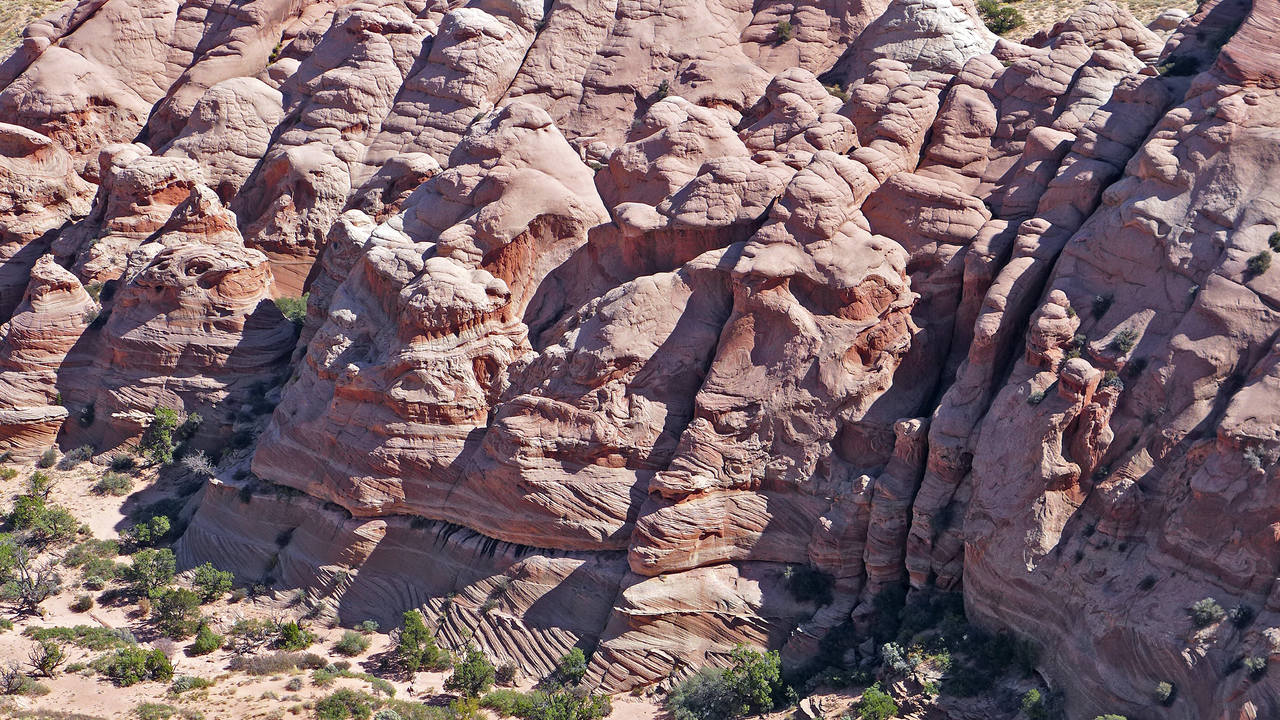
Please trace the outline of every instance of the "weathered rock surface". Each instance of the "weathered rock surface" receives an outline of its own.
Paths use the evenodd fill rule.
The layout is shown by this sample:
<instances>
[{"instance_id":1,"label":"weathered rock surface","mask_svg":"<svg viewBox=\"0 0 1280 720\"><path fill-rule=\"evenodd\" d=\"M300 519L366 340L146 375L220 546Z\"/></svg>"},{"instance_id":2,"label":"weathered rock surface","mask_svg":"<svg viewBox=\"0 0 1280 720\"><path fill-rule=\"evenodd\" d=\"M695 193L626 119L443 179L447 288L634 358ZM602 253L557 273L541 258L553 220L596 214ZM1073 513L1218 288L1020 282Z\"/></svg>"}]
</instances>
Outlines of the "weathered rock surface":
<instances>
[{"instance_id":1,"label":"weathered rock surface","mask_svg":"<svg viewBox=\"0 0 1280 720\"><path fill-rule=\"evenodd\" d=\"M0 172L0 448L27 459L57 439L109 450L141 434L155 406L203 416L198 444L244 437L279 397L249 460L219 470L178 549L185 564L216 560L250 579L330 597L340 620L393 622L404 608L422 607L450 644L472 637L494 656L543 673L571 646L593 648L590 681L611 692L659 682L724 658L738 642L781 648L788 663L808 660L834 635L863 632L895 591L962 590L970 617L1038 645L1044 673L1066 693L1070 716L1148 713L1155 682L1177 685L1168 718L1269 717L1280 714L1280 679L1244 677L1232 660L1278 653L1280 548L1275 537L1279 296L1261 253L1280 252L1280 68L1277 0L1210 0L1189 18L1167 13L1145 28L1115 2L1095 2L1021 44L990 34L971 3L951 0L784 4L508 0L200 3L87 0L34 25L1 75ZM1204 596L1257 610L1246 622L1191 628L1185 607ZM301 337L268 298L310 293ZM826 578L831 596L797 594L796 574Z\"/></svg>"}]
</instances>

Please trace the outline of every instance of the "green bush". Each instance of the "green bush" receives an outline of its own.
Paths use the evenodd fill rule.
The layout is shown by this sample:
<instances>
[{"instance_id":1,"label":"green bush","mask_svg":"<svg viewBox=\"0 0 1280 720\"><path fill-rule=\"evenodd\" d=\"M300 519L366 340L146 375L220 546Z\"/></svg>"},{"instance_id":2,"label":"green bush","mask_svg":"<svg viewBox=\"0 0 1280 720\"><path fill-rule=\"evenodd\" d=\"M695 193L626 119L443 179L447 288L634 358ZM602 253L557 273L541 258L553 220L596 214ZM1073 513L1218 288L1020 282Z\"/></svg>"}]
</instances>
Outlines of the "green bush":
<instances>
[{"instance_id":1,"label":"green bush","mask_svg":"<svg viewBox=\"0 0 1280 720\"><path fill-rule=\"evenodd\" d=\"M370 645L370 640L365 636L355 631L348 630L344 632L342 636L333 646L334 651L342 655L352 657L360 655L368 649Z\"/></svg>"},{"instance_id":2,"label":"green bush","mask_svg":"<svg viewBox=\"0 0 1280 720\"><path fill-rule=\"evenodd\" d=\"M171 520L166 515L156 515L143 522L138 523L126 529L122 534L122 538L131 546L135 548L155 546L163 542L168 536L172 528Z\"/></svg>"},{"instance_id":3,"label":"green bush","mask_svg":"<svg viewBox=\"0 0 1280 720\"><path fill-rule=\"evenodd\" d=\"M1137 330L1130 328L1119 331L1114 335L1109 343L1109 347L1114 349L1121 354L1126 354L1135 346L1139 336Z\"/></svg>"},{"instance_id":4,"label":"green bush","mask_svg":"<svg viewBox=\"0 0 1280 720\"><path fill-rule=\"evenodd\" d=\"M192 582L198 591L203 602L209 602L217 599L231 590L234 582L234 574L228 571L221 571L211 564L207 562L195 569Z\"/></svg>"},{"instance_id":5,"label":"green bush","mask_svg":"<svg viewBox=\"0 0 1280 720\"><path fill-rule=\"evenodd\" d=\"M82 613L87 612L94 607L94 601L91 595L87 594L79 594L76 598L69 606L72 611L78 613Z\"/></svg>"},{"instance_id":6,"label":"green bush","mask_svg":"<svg viewBox=\"0 0 1280 720\"><path fill-rule=\"evenodd\" d=\"M91 650L99 651L131 646L137 644L127 630L117 630L98 626L79 625L72 627L50 627L44 628L28 627L23 634L38 642L53 640Z\"/></svg>"},{"instance_id":7,"label":"green bush","mask_svg":"<svg viewBox=\"0 0 1280 720\"><path fill-rule=\"evenodd\" d=\"M124 496L130 493L133 487L133 482L130 476L110 471L102 476L91 488L91 492L98 495Z\"/></svg>"},{"instance_id":8,"label":"green bush","mask_svg":"<svg viewBox=\"0 0 1280 720\"><path fill-rule=\"evenodd\" d=\"M448 654L437 646L420 613L414 609L403 613L403 624L396 652L396 657L403 671L411 675L422 669L442 669L448 666Z\"/></svg>"},{"instance_id":9,"label":"green bush","mask_svg":"<svg viewBox=\"0 0 1280 720\"><path fill-rule=\"evenodd\" d=\"M1269 251L1262 251L1249 258L1247 262L1247 268L1250 274L1255 275L1261 275L1267 272L1270 266L1273 257Z\"/></svg>"},{"instance_id":10,"label":"green bush","mask_svg":"<svg viewBox=\"0 0 1280 720\"><path fill-rule=\"evenodd\" d=\"M79 543L67 551L62 560L64 566L73 568L85 566L96 559L107 559L116 557L118 553L118 544L113 540L90 539Z\"/></svg>"},{"instance_id":11,"label":"green bush","mask_svg":"<svg viewBox=\"0 0 1280 720\"><path fill-rule=\"evenodd\" d=\"M447 690L460 692L467 697L476 697L492 686L495 675L495 668L482 651L474 647L469 647L461 661L455 664L453 673L445 682L443 687Z\"/></svg>"},{"instance_id":12,"label":"green bush","mask_svg":"<svg viewBox=\"0 0 1280 720\"><path fill-rule=\"evenodd\" d=\"M131 591L135 594L145 596L173 581L176 568L176 562L173 552L168 549L143 549L132 555L132 563L121 570L121 575L130 585Z\"/></svg>"},{"instance_id":13,"label":"green bush","mask_svg":"<svg viewBox=\"0 0 1280 720\"><path fill-rule=\"evenodd\" d=\"M580 648L574 647L559 659L553 675L555 683L562 685L576 685L581 682L587 671L587 661L584 653Z\"/></svg>"},{"instance_id":14,"label":"green bush","mask_svg":"<svg viewBox=\"0 0 1280 720\"><path fill-rule=\"evenodd\" d=\"M45 469L53 467L57 462L59 458L58 452L55 447L50 447L43 453L37 463L38 467Z\"/></svg>"},{"instance_id":15,"label":"green bush","mask_svg":"<svg viewBox=\"0 0 1280 720\"><path fill-rule=\"evenodd\" d=\"M212 687L216 681L196 676L183 675L175 678L170 687L169 692L175 696L188 691L203 689Z\"/></svg>"},{"instance_id":16,"label":"green bush","mask_svg":"<svg viewBox=\"0 0 1280 720\"><path fill-rule=\"evenodd\" d=\"M215 633L207 623L201 623L197 629L194 642L190 645L187 651L188 655L193 656L200 656L208 654L216 650L222 646L223 642L223 637Z\"/></svg>"},{"instance_id":17,"label":"green bush","mask_svg":"<svg viewBox=\"0 0 1280 720\"><path fill-rule=\"evenodd\" d=\"M364 620L357 627L358 631L365 635L376 633L379 631L380 627L378 622L374 620Z\"/></svg>"},{"instance_id":18,"label":"green bush","mask_svg":"<svg viewBox=\"0 0 1280 720\"><path fill-rule=\"evenodd\" d=\"M359 720L368 720L379 703L375 698L364 693L349 689L340 689L316 702L314 709L315 717L321 720L345 720L352 718Z\"/></svg>"},{"instance_id":19,"label":"green bush","mask_svg":"<svg viewBox=\"0 0 1280 720\"><path fill-rule=\"evenodd\" d=\"M878 682L865 690L861 698L853 707L858 717L862 720L888 720L898 713L898 707L892 697L880 689Z\"/></svg>"},{"instance_id":20,"label":"green bush","mask_svg":"<svg viewBox=\"0 0 1280 720\"><path fill-rule=\"evenodd\" d=\"M1222 620L1226 614L1225 610L1212 597L1206 597L1192 604L1188 611L1196 627L1204 627Z\"/></svg>"},{"instance_id":21,"label":"green bush","mask_svg":"<svg viewBox=\"0 0 1280 720\"><path fill-rule=\"evenodd\" d=\"M315 636L304 629L300 623L295 620L279 625L279 637L275 645L280 649L290 651L305 649L315 642Z\"/></svg>"},{"instance_id":22,"label":"green bush","mask_svg":"<svg viewBox=\"0 0 1280 720\"><path fill-rule=\"evenodd\" d=\"M1253 679L1257 679L1266 673L1268 665L1268 658L1265 656L1254 656L1244 659L1243 665L1249 677Z\"/></svg>"},{"instance_id":23,"label":"green bush","mask_svg":"<svg viewBox=\"0 0 1280 720\"><path fill-rule=\"evenodd\" d=\"M1002 35L1024 25L1025 20L1020 11L1008 5L1003 4L997 0L979 0L978 5L979 13L987 27L994 33Z\"/></svg>"},{"instance_id":24,"label":"green bush","mask_svg":"<svg viewBox=\"0 0 1280 720\"><path fill-rule=\"evenodd\" d=\"M286 297L275 298L275 304L282 314L290 321L299 326L303 324L306 316L309 293L296 298Z\"/></svg>"},{"instance_id":25,"label":"green bush","mask_svg":"<svg viewBox=\"0 0 1280 720\"><path fill-rule=\"evenodd\" d=\"M742 645L733 650L731 667L723 670L705 668L681 682L668 694L667 705L675 720L722 720L767 712L774 708L775 698L783 687L780 675L780 660L777 651L761 654Z\"/></svg>"},{"instance_id":26,"label":"green bush","mask_svg":"<svg viewBox=\"0 0 1280 720\"><path fill-rule=\"evenodd\" d=\"M152 421L144 433L140 441L140 446L145 456L155 463L167 466L173 462L176 447L173 437L174 431L179 427L178 412L168 408L156 408L153 412Z\"/></svg>"},{"instance_id":27,"label":"green bush","mask_svg":"<svg viewBox=\"0 0 1280 720\"><path fill-rule=\"evenodd\" d=\"M110 460L109 466L112 471L119 472L129 472L133 470L137 467L137 461L133 456L123 453L119 453L112 456Z\"/></svg>"},{"instance_id":28,"label":"green bush","mask_svg":"<svg viewBox=\"0 0 1280 720\"><path fill-rule=\"evenodd\" d=\"M514 690L495 690L483 696L479 701L479 706L488 709L501 716L521 718L525 720L598 720L609 715L612 708L608 697L591 694L580 694L564 690L549 693L539 691L524 693Z\"/></svg>"},{"instance_id":29,"label":"green bush","mask_svg":"<svg viewBox=\"0 0 1280 720\"><path fill-rule=\"evenodd\" d=\"M148 680L168 682L173 678L173 666L161 650L145 650L136 646L119 649L94 661L91 665L95 670L112 680L116 685L124 687Z\"/></svg>"},{"instance_id":30,"label":"green bush","mask_svg":"<svg viewBox=\"0 0 1280 720\"><path fill-rule=\"evenodd\" d=\"M265 655L234 657L228 665L229 669L255 675L272 675L284 673L299 669L321 669L326 667L327 663L324 658L314 653L306 653L281 651Z\"/></svg>"},{"instance_id":31,"label":"green bush","mask_svg":"<svg viewBox=\"0 0 1280 720\"><path fill-rule=\"evenodd\" d=\"M201 624L200 609L200 598L198 594L185 588L163 590L155 593L152 604L152 616L159 630L168 637L179 640L187 638L196 633Z\"/></svg>"},{"instance_id":32,"label":"green bush","mask_svg":"<svg viewBox=\"0 0 1280 720\"><path fill-rule=\"evenodd\" d=\"M794 30L792 23L788 20L780 20L775 29L776 43L780 45L785 43L792 39Z\"/></svg>"},{"instance_id":33,"label":"green bush","mask_svg":"<svg viewBox=\"0 0 1280 720\"><path fill-rule=\"evenodd\" d=\"M1156 701L1160 704L1166 706L1172 702L1175 696L1175 689L1173 685L1165 680L1157 683L1154 689L1154 696Z\"/></svg>"},{"instance_id":34,"label":"green bush","mask_svg":"<svg viewBox=\"0 0 1280 720\"><path fill-rule=\"evenodd\" d=\"M1268 239L1268 244L1271 250L1275 252L1280 252L1280 230L1271 234Z\"/></svg>"}]
</instances>

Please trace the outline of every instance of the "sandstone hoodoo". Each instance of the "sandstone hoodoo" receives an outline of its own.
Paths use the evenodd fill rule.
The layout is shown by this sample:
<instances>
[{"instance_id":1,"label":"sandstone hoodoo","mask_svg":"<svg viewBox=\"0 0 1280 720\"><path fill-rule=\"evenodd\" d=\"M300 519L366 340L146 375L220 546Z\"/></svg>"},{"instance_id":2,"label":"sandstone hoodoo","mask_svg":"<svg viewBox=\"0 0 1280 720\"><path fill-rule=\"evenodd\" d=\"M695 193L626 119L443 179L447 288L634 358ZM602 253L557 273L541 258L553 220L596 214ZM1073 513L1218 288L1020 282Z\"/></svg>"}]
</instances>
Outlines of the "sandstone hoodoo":
<instances>
[{"instance_id":1,"label":"sandstone hoodoo","mask_svg":"<svg viewBox=\"0 0 1280 720\"><path fill-rule=\"evenodd\" d=\"M740 645L779 650L788 679L879 679L917 717L1014 717L1019 710L948 701L982 694L963 659L931 689L903 672L913 637L947 637L945 616L968 621L966 638L998 637L1039 676L1002 685L1005 695L1042 687L1071 717L1280 718L1280 589L1279 503L1280 275L1269 271L1280 233L1280 2L1209 0L1190 12L1097 0L1037 29L1008 30L1000 3L936 0L800 4L337 0L80 0L31 25L0 71L0 452L16 464L86 445L100 464L146 445L158 422L182 423L177 439L213 458L174 535L179 569L213 561L245 583L322 599L330 620L395 627L416 608L441 644L546 676L573 647L586 650L585 686L607 693L671 687L703 666L727 666Z\"/></svg>"}]
</instances>

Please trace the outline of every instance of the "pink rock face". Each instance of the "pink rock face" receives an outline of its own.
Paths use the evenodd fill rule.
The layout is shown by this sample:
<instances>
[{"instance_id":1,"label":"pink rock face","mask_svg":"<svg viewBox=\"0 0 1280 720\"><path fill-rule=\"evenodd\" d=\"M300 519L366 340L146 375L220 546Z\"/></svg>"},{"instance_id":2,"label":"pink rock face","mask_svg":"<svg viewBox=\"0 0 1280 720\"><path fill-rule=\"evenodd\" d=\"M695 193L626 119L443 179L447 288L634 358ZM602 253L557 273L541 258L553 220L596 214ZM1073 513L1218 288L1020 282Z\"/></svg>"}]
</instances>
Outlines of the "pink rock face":
<instances>
[{"instance_id":1,"label":"pink rock face","mask_svg":"<svg viewBox=\"0 0 1280 720\"><path fill-rule=\"evenodd\" d=\"M61 382L83 382L81 369L65 363L68 354L98 312L97 303L88 295L74 276L54 263L50 256L38 260L30 273L30 281L20 304L10 320L0 327L0 450L22 460L34 459L53 443L69 411L59 402Z\"/></svg>"},{"instance_id":2,"label":"pink rock face","mask_svg":"<svg viewBox=\"0 0 1280 720\"><path fill-rule=\"evenodd\" d=\"M0 426L0 449L26 460L56 441L109 451L141 434L158 406L204 417L197 446L246 445L209 485L177 551L187 565L215 559L249 579L329 597L340 620L394 623L405 608L423 608L448 644L479 643L493 657L544 674L569 647L594 647L588 682L609 692L662 683L704 664L722 664L738 642L780 649L797 666L843 642L841 662L877 661L869 633L894 597L960 592L971 620L1038 645L1041 672L1066 693L1069 716L1148 715L1155 682L1177 685L1169 718L1280 717L1280 679L1229 670L1233 659L1274 655L1280 622L1274 479L1280 292L1263 253L1280 252L1276 0L1208 1L1191 17L1143 26L1113 1L1094 2L1022 44L992 36L967 0L783 3L530 0L186 3L87 0L34 24L1 72L0 164ZM1185 608L1205 596L1257 610L1251 620L1192 629ZM268 299L310 293L301 334ZM831 590L806 594L802 577Z\"/></svg>"},{"instance_id":3,"label":"pink rock face","mask_svg":"<svg viewBox=\"0 0 1280 720\"><path fill-rule=\"evenodd\" d=\"M53 234L67 221L87 213L91 188L76 175L72 160L62 148L45 136L18 126L0 124L0 319L8 319L24 293L33 266L42 253L47 251Z\"/></svg>"}]
</instances>

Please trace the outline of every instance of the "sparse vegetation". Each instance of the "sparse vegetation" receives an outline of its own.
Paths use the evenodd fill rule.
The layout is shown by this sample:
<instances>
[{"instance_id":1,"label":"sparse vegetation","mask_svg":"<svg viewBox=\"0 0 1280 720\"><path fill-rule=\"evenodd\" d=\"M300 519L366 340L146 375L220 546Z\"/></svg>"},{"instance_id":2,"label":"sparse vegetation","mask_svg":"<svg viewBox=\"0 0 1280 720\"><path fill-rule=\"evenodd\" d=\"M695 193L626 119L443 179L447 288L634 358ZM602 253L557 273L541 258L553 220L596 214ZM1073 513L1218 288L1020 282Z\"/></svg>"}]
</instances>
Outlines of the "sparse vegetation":
<instances>
[{"instance_id":1,"label":"sparse vegetation","mask_svg":"<svg viewBox=\"0 0 1280 720\"><path fill-rule=\"evenodd\" d=\"M1204 627L1220 621L1226 616L1225 611L1217 601L1209 596L1192 604L1188 611L1195 626Z\"/></svg>"},{"instance_id":2,"label":"sparse vegetation","mask_svg":"<svg viewBox=\"0 0 1280 720\"><path fill-rule=\"evenodd\" d=\"M1154 689L1154 698L1159 704L1167 706L1171 703L1175 696L1174 686L1170 683L1166 681L1162 681L1157 683Z\"/></svg>"},{"instance_id":3,"label":"sparse vegetation","mask_svg":"<svg viewBox=\"0 0 1280 720\"><path fill-rule=\"evenodd\" d=\"M865 690L859 701L855 704L853 709L861 720L888 720L896 715L898 711L898 707L891 696L881 690L877 682Z\"/></svg>"},{"instance_id":4,"label":"sparse vegetation","mask_svg":"<svg viewBox=\"0 0 1280 720\"><path fill-rule=\"evenodd\" d=\"M44 469L52 468L58 461L59 457L57 449L53 447L50 447L43 452L37 463L37 467Z\"/></svg>"},{"instance_id":5,"label":"sparse vegetation","mask_svg":"<svg viewBox=\"0 0 1280 720\"><path fill-rule=\"evenodd\" d=\"M197 629L194 642L188 648L187 653L192 656L199 656L206 655L216 650L222 646L224 638L213 631L211 627L206 623L201 623Z\"/></svg>"},{"instance_id":6,"label":"sparse vegetation","mask_svg":"<svg viewBox=\"0 0 1280 720\"><path fill-rule=\"evenodd\" d=\"M172 664L162 651L157 649L145 650L136 646L132 646L119 649L94 661L91 665L95 670L112 680L115 684L123 687L146 681L170 682L173 676Z\"/></svg>"},{"instance_id":7,"label":"sparse vegetation","mask_svg":"<svg viewBox=\"0 0 1280 720\"><path fill-rule=\"evenodd\" d=\"M185 588L168 588L155 593L152 602L152 616L158 629L168 637L179 640L192 636L201 625L200 608L200 595Z\"/></svg>"},{"instance_id":8,"label":"sparse vegetation","mask_svg":"<svg viewBox=\"0 0 1280 720\"><path fill-rule=\"evenodd\" d=\"M123 496L128 494L132 491L133 485L132 479L126 475L113 472L107 472L92 486L91 490L94 494L101 495ZM116 456L120 458L129 456Z\"/></svg>"},{"instance_id":9,"label":"sparse vegetation","mask_svg":"<svg viewBox=\"0 0 1280 720\"><path fill-rule=\"evenodd\" d=\"M403 614L403 623L396 651L396 657L403 671L411 676L422 669L443 669L448 666L448 654L437 646L420 613L414 609Z\"/></svg>"},{"instance_id":10,"label":"sparse vegetation","mask_svg":"<svg viewBox=\"0 0 1280 720\"><path fill-rule=\"evenodd\" d=\"M1249 273L1254 276L1262 275L1268 271L1272 260L1272 254L1268 251L1262 251L1249 258L1247 262L1247 269Z\"/></svg>"},{"instance_id":11,"label":"sparse vegetation","mask_svg":"<svg viewBox=\"0 0 1280 720\"><path fill-rule=\"evenodd\" d=\"M315 642L315 636L309 632L297 621L290 621L279 625L276 645L280 650L293 651L305 649Z\"/></svg>"},{"instance_id":12,"label":"sparse vegetation","mask_svg":"<svg viewBox=\"0 0 1280 720\"><path fill-rule=\"evenodd\" d=\"M482 651L473 646L468 648L459 662L455 664L453 674L445 681L444 686L445 690L457 691L468 697L477 697L492 686L495 675L495 668Z\"/></svg>"},{"instance_id":13,"label":"sparse vegetation","mask_svg":"<svg viewBox=\"0 0 1280 720\"><path fill-rule=\"evenodd\" d=\"M995 0L979 0L978 5L979 13L988 29L997 34L1002 35L1024 25L1026 20L1018 9Z\"/></svg>"},{"instance_id":14,"label":"sparse vegetation","mask_svg":"<svg viewBox=\"0 0 1280 720\"><path fill-rule=\"evenodd\" d=\"M1117 332L1112 338L1109 343L1109 347L1121 354L1127 354L1136 345L1139 335L1137 329L1127 328Z\"/></svg>"},{"instance_id":15,"label":"sparse vegetation","mask_svg":"<svg viewBox=\"0 0 1280 720\"><path fill-rule=\"evenodd\" d=\"M175 574L176 562L172 551L167 549L144 549L134 554L130 565L123 569L122 574L124 580L129 583L133 593L140 596L146 596L171 582Z\"/></svg>"},{"instance_id":16,"label":"sparse vegetation","mask_svg":"<svg viewBox=\"0 0 1280 720\"><path fill-rule=\"evenodd\" d=\"M195 569L192 581L193 585L199 593L202 602L207 603L215 600L232 590L234 579L234 574L228 571L220 571L210 563L206 562Z\"/></svg>"},{"instance_id":17,"label":"sparse vegetation","mask_svg":"<svg viewBox=\"0 0 1280 720\"><path fill-rule=\"evenodd\" d=\"M775 31L776 43L780 45L785 43L792 39L794 31L792 23L785 19L778 22Z\"/></svg>"},{"instance_id":18,"label":"sparse vegetation","mask_svg":"<svg viewBox=\"0 0 1280 720\"><path fill-rule=\"evenodd\" d=\"M286 297L276 298L274 302L283 315L297 326L301 326L305 320L309 294L308 292L300 297Z\"/></svg>"},{"instance_id":19,"label":"sparse vegetation","mask_svg":"<svg viewBox=\"0 0 1280 720\"><path fill-rule=\"evenodd\" d=\"M179 427L178 411L168 408L156 408L153 412L152 420L139 442L144 455L154 463L162 465L172 464L176 447L173 436L174 431Z\"/></svg>"},{"instance_id":20,"label":"sparse vegetation","mask_svg":"<svg viewBox=\"0 0 1280 720\"><path fill-rule=\"evenodd\" d=\"M333 645L333 650L339 654L350 657L358 656L368 650L371 641L365 636L355 631L348 630L344 632L340 639Z\"/></svg>"},{"instance_id":21,"label":"sparse vegetation","mask_svg":"<svg viewBox=\"0 0 1280 720\"><path fill-rule=\"evenodd\" d=\"M264 655L252 656L239 656L232 659L228 666L232 670L245 672L254 675L272 675L285 673L300 669L320 669L326 667L327 663L324 658L314 653L305 653L280 651Z\"/></svg>"},{"instance_id":22,"label":"sparse vegetation","mask_svg":"<svg viewBox=\"0 0 1280 720\"><path fill-rule=\"evenodd\" d=\"M1254 656L1246 658L1243 662L1243 665L1249 678L1254 679L1260 678L1266 673L1268 665L1268 658L1265 656Z\"/></svg>"},{"instance_id":23,"label":"sparse vegetation","mask_svg":"<svg viewBox=\"0 0 1280 720\"><path fill-rule=\"evenodd\" d=\"M767 712L775 707L775 698L782 689L779 655L776 651L763 654L740 645L732 654L732 666L726 669L704 668L680 683L668 694L667 707L675 720L723 720Z\"/></svg>"},{"instance_id":24,"label":"sparse vegetation","mask_svg":"<svg viewBox=\"0 0 1280 720\"><path fill-rule=\"evenodd\" d=\"M1027 403L1030 405L1035 406L1041 403L1046 398L1046 391L1034 391L1027 396Z\"/></svg>"}]
</instances>

